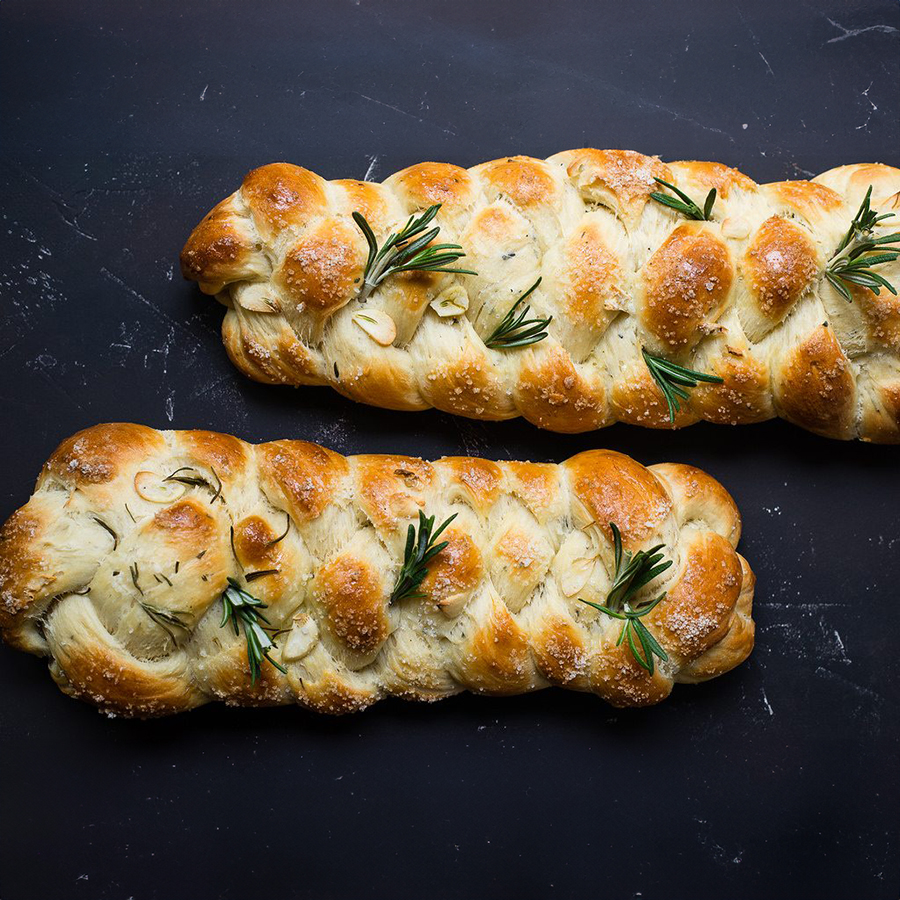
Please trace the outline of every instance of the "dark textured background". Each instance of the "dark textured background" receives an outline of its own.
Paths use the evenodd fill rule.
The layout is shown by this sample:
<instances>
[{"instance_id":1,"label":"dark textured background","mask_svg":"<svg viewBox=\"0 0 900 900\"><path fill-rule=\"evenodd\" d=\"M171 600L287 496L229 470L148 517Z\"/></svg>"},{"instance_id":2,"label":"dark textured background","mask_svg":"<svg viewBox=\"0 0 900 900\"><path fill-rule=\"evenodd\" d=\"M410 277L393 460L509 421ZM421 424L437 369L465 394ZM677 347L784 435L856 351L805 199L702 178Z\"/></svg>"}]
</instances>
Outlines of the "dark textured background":
<instances>
[{"instance_id":1,"label":"dark textured background","mask_svg":"<svg viewBox=\"0 0 900 900\"><path fill-rule=\"evenodd\" d=\"M241 712L212 706L175 719L145 723L109 720L57 692L40 660L0 649L0 772L0 900L279 898L730 898L897 898L900 885L898 502L898 448L828 442L778 422L735 430L700 425L674 435L617 426L601 433L566 437L540 433L525 423L481 424L437 414L386 413L357 406L325 390L276 389L247 382L228 365L218 337L221 309L179 278L176 256L191 227L255 165L286 158L330 177L381 177L424 158L471 164L515 152L541 156L578 146L631 148L668 159L701 158L734 164L759 181L810 176L838 163L877 160L899 165L900 8L894 0L794 2L418 2L115 3L3 0L0 9L3 133L0 160L0 519L26 500L39 467L62 437L101 420L133 420L159 427L209 427L253 439L308 437L347 452L392 450L553 460L604 444L649 463L676 459L704 466L733 492L746 519L743 551L758 574L756 652L740 670L702 687L680 687L660 708L617 713L595 698L556 691L503 700L458 697L428 708L387 701L358 717L330 721L294 708Z\"/></svg>"}]
</instances>

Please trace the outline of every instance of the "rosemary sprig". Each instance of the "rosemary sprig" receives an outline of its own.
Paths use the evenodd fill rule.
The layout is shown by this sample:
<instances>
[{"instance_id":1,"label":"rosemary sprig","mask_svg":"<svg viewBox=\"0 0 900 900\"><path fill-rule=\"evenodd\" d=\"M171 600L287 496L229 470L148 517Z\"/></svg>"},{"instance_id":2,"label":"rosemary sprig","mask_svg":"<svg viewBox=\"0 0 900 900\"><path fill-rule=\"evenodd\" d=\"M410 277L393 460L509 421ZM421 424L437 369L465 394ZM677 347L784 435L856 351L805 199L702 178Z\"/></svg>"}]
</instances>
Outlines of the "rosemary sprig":
<instances>
[{"instance_id":1,"label":"rosemary sprig","mask_svg":"<svg viewBox=\"0 0 900 900\"><path fill-rule=\"evenodd\" d=\"M650 197L658 202L683 214L688 218L696 220L709 220L718 193L715 188L711 189L706 198L703 210L687 195L675 186L657 177L653 177L655 181L674 192L677 198L661 192L651 192Z\"/></svg>"},{"instance_id":2,"label":"rosemary sprig","mask_svg":"<svg viewBox=\"0 0 900 900\"><path fill-rule=\"evenodd\" d=\"M280 570L278 569L269 569L267 570L259 570L247 573L244 575L245 581L249 583L260 578L275 574L279 574Z\"/></svg>"},{"instance_id":3,"label":"rosemary sprig","mask_svg":"<svg viewBox=\"0 0 900 900\"><path fill-rule=\"evenodd\" d=\"M439 233L440 225L426 231L426 227L433 220L442 204L434 204L418 217L411 216L404 227L398 232L390 234L380 249L372 228L361 213L354 211L352 217L364 235L369 249L359 300L364 302L380 283L393 274L405 271L428 271L475 275L473 271L448 266L466 255L459 244L447 243L428 245Z\"/></svg>"},{"instance_id":4,"label":"rosemary sprig","mask_svg":"<svg viewBox=\"0 0 900 900\"><path fill-rule=\"evenodd\" d=\"M432 531L434 524L434 516L426 517L420 509L419 518L418 536L414 524L409 525L403 563L395 586L390 597L390 603L409 598L419 598L423 596L418 590L427 573L427 564L448 545L449 541L435 542L440 535L455 518L457 514L452 515L442 523L436 531Z\"/></svg>"},{"instance_id":5,"label":"rosemary sprig","mask_svg":"<svg viewBox=\"0 0 900 900\"><path fill-rule=\"evenodd\" d=\"M144 592L139 583L140 574L137 561L129 565L129 570L133 584L140 594L143 596Z\"/></svg>"},{"instance_id":6,"label":"rosemary sprig","mask_svg":"<svg viewBox=\"0 0 900 900\"><path fill-rule=\"evenodd\" d=\"M275 545L281 542L289 533L291 526L291 519L290 514L285 511L286 519L286 523L284 532L276 538L267 542L266 546L267 548Z\"/></svg>"},{"instance_id":7,"label":"rosemary sprig","mask_svg":"<svg viewBox=\"0 0 900 900\"><path fill-rule=\"evenodd\" d=\"M93 520L112 536L114 543L113 551L117 549L118 541L118 536L114 529L98 517L92 516Z\"/></svg>"},{"instance_id":8,"label":"rosemary sprig","mask_svg":"<svg viewBox=\"0 0 900 900\"><path fill-rule=\"evenodd\" d=\"M657 384L667 403L671 422L675 421L675 413L680 410L679 398L685 400L689 398L688 391L684 388L695 388L700 382L720 384L724 382L721 377L695 371L681 366L649 353L646 349L642 347L642 354L645 362L653 378Z\"/></svg>"},{"instance_id":9,"label":"rosemary sprig","mask_svg":"<svg viewBox=\"0 0 900 900\"><path fill-rule=\"evenodd\" d=\"M852 294L848 285L856 284L870 289L877 295L883 287L896 296L897 291L887 279L872 270L874 266L893 261L900 257L900 247L885 246L900 241L900 231L876 238L872 236L876 225L887 218L894 217L894 213L877 214L870 206L872 188L871 184L849 229L826 267L825 276L846 301L852 302Z\"/></svg>"},{"instance_id":10,"label":"rosemary sprig","mask_svg":"<svg viewBox=\"0 0 900 900\"><path fill-rule=\"evenodd\" d=\"M520 296L484 343L488 348L505 349L533 344L542 340L548 336L546 329L552 319L552 315L545 319L526 319L530 311L530 306L526 306L517 316L516 311L522 302L540 285L543 278L539 277L535 283L524 293Z\"/></svg>"},{"instance_id":11,"label":"rosemary sprig","mask_svg":"<svg viewBox=\"0 0 900 900\"><path fill-rule=\"evenodd\" d=\"M261 611L268 607L262 601L246 592L235 579L228 577L228 585L222 595L223 615L220 627L224 627L230 622L236 635L240 634L239 625L242 625L247 645L247 654L251 675L251 685L255 684L261 674L262 662L266 661L286 675L286 669L268 655L277 647L268 631L275 631Z\"/></svg>"},{"instance_id":12,"label":"rosemary sprig","mask_svg":"<svg viewBox=\"0 0 900 900\"><path fill-rule=\"evenodd\" d=\"M198 473L193 467L186 466L178 469L162 480L180 483L187 486L203 487L207 489L211 492L211 496L210 505L214 504L221 496L222 492L222 482L214 468L210 467L210 471L216 480L215 486L207 479ZM182 472L195 474L189 474L181 475Z\"/></svg>"},{"instance_id":13,"label":"rosemary sprig","mask_svg":"<svg viewBox=\"0 0 900 900\"><path fill-rule=\"evenodd\" d=\"M181 611L174 611L151 605L145 602L140 602L140 606L148 616L166 632L175 644L175 636L170 628L177 628L185 631L189 631L189 626L183 621L181 617L188 614Z\"/></svg>"},{"instance_id":14,"label":"rosemary sprig","mask_svg":"<svg viewBox=\"0 0 900 900\"><path fill-rule=\"evenodd\" d=\"M206 479L199 475L181 475L182 472L196 472L193 468L186 466L178 469L163 479L166 482L175 482L190 486L200 486L210 488L210 484Z\"/></svg>"},{"instance_id":15,"label":"rosemary sprig","mask_svg":"<svg viewBox=\"0 0 900 900\"><path fill-rule=\"evenodd\" d=\"M652 675L654 671L654 657L664 660L668 659L667 654L641 620L665 598L665 592L655 599L636 606L631 603L638 591L672 565L672 560L661 562L663 544L657 545L647 551L623 551L620 531L615 523L609 522L614 537L615 562L615 573L612 587L608 593L605 606L578 597L578 600L614 618L624 621L616 646L626 642L635 660Z\"/></svg>"}]
</instances>

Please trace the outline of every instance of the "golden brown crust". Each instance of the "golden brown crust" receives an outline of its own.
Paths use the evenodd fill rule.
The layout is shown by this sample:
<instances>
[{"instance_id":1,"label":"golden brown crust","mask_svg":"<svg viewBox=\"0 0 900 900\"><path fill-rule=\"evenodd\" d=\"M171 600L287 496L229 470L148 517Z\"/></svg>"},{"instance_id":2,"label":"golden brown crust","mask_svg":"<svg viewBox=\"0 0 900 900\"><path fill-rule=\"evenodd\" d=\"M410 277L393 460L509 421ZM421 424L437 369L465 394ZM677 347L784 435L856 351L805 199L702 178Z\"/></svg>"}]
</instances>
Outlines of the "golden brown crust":
<instances>
[{"instance_id":1,"label":"golden brown crust","mask_svg":"<svg viewBox=\"0 0 900 900\"><path fill-rule=\"evenodd\" d=\"M671 512L671 500L651 472L627 456L613 451L594 450L581 453L562 464L571 474L573 495L584 505L591 522L601 528L611 540L612 533L608 523L615 522L626 546L645 541Z\"/></svg>"},{"instance_id":2,"label":"golden brown crust","mask_svg":"<svg viewBox=\"0 0 900 900\"><path fill-rule=\"evenodd\" d=\"M380 576L367 562L351 554L343 554L323 567L318 576L315 591L318 601L325 613L327 624L337 641L353 652L369 654L376 650L387 637L389 626L386 611L385 592Z\"/></svg>"},{"instance_id":3,"label":"golden brown crust","mask_svg":"<svg viewBox=\"0 0 900 900\"><path fill-rule=\"evenodd\" d=\"M647 468L661 483L672 502L677 519L681 525L692 524L701 526L705 530L722 536L735 548L741 536L741 518L735 502L720 483L698 468L681 463L662 463Z\"/></svg>"},{"instance_id":4,"label":"golden brown crust","mask_svg":"<svg viewBox=\"0 0 900 900\"><path fill-rule=\"evenodd\" d=\"M76 485L102 484L112 481L118 474L120 466L164 448L164 443L159 432L144 426L129 424L108 424L85 429L62 442L46 463L45 471L67 480L71 479Z\"/></svg>"},{"instance_id":5,"label":"golden brown crust","mask_svg":"<svg viewBox=\"0 0 900 900\"><path fill-rule=\"evenodd\" d=\"M445 612L456 612L459 608L471 595L482 579L484 570L482 556L472 538L457 528L450 528L441 535L441 542L446 541L447 545L434 559L428 568L428 572L420 587L421 593L439 609Z\"/></svg>"},{"instance_id":6,"label":"golden brown crust","mask_svg":"<svg viewBox=\"0 0 900 900\"><path fill-rule=\"evenodd\" d=\"M702 383L693 391L691 405L698 415L707 421L723 424L748 424L769 419L773 416L769 371L763 362L736 348L715 362L709 372L723 380L721 384Z\"/></svg>"},{"instance_id":7,"label":"golden brown crust","mask_svg":"<svg viewBox=\"0 0 900 900\"><path fill-rule=\"evenodd\" d=\"M692 407L683 402L676 412L673 423L663 395L645 365L633 363L623 372L623 376L614 382L611 398L611 407L614 419L628 423L657 429L682 427L698 420L698 416L694 413Z\"/></svg>"},{"instance_id":8,"label":"golden brown crust","mask_svg":"<svg viewBox=\"0 0 900 900\"><path fill-rule=\"evenodd\" d=\"M526 363L522 368L519 386L519 407L524 417L538 426L561 432L572 433L595 429L603 425L606 414L605 391L602 383L591 383L576 369L569 356L558 346L544 353L536 352L530 363Z\"/></svg>"},{"instance_id":9,"label":"golden brown crust","mask_svg":"<svg viewBox=\"0 0 900 900\"><path fill-rule=\"evenodd\" d=\"M511 491L520 499L539 522L543 522L552 507L558 491L559 470L557 466L552 464L509 461L505 467L511 478Z\"/></svg>"},{"instance_id":10,"label":"golden brown crust","mask_svg":"<svg viewBox=\"0 0 900 900\"><path fill-rule=\"evenodd\" d=\"M822 214L838 210L843 204L843 198L830 188L814 182L800 180L772 183L765 186L768 192L787 206L801 215L810 222L815 222L821 218Z\"/></svg>"},{"instance_id":11,"label":"golden brown crust","mask_svg":"<svg viewBox=\"0 0 900 900\"><path fill-rule=\"evenodd\" d=\"M547 195L555 189L554 181L547 172L543 161L520 156L491 162L484 164L476 170L489 187L489 193L506 197L516 206L527 207L542 203Z\"/></svg>"},{"instance_id":12,"label":"golden brown crust","mask_svg":"<svg viewBox=\"0 0 900 900\"><path fill-rule=\"evenodd\" d=\"M728 199L736 189L751 193L756 190L756 183L738 170L720 163L714 162L690 160L672 163L671 168L680 177L684 177L707 191L714 188L721 197Z\"/></svg>"},{"instance_id":13,"label":"golden brown crust","mask_svg":"<svg viewBox=\"0 0 900 900\"><path fill-rule=\"evenodd\" d=\"M630 225L636 222L649 200L650 194L659 188L653 178L672 182L672 171L658 159L632 151L620 150L600 150L585 148L561 153L550 159L560 161L566 168L566 173L586 200L608 206Z\"/></svg>"},{"instance_id":14,"label":"golden brown crust","mask_svg":"<svg viewBox=\"0 0 900 900\"><path fill-rule=\"evenodd\" d=\"M309 232L288 251L281 266L275 272L273 283L288 300L291 305L316 317L326 318L348 302L354 284L360 280L365 259L358 252L355 234L344 224L327 222Z\"/></svg>"},{"instance_id":15,"label":"golden brown crust","mask_svg":"<svg viewBox=\"0 0 900 900\"><path fill-rule=\"evenodd\" d=\"M286 441L282 440L260 445L257 454L261 482L264 489L269 485L286 499L290 516L302 521L315 518L320 515L328 503L332 502L338 484L348 471L348 466L345 458L321 446L301 441Z\"/></svg>"},{"instance_id":16,"label":"golden brown crust","mask_svg":"<svg viewBox=\"0 0 900 900\"><path fill-rule=\"evenodd\" d=\"M411 457L386 455L363 455L355 457L361 485L359 503L361 508L378 528L389 529L400 519L414 517L424 502L424 492L431 487L434 475L432 466L423 460Z\"/></svg>"},{"instance_id":17,"label":"golden brown crust","mask_svg":"<svg viewBox=\"0 0 900 900\"><path fill-rule=\"evenodd\" d=\"M714 323L722 311L732 286L733 270L727 245L696 223L679 225L650 259L644 269L644 296L642 318L645 327L665 349L677 353L697 342L702 335L700 328L703 324Z\"/></svg>"},{"instance_id":18,"label":"golden brown crust","mask_svg":"<svg viewBox=\"0 0 900 900\"><path fill-rule=\"evenodd\" d=\"M325 212L327 204L324 180L304 168L286 163L275 163L260 167L247 174L242 185L241 192L261 234L270 237L282 230L303 228Z\"/></svg>"},{"instance_id":19,"label":"golden brown crust","mask_svg":"<svg viewBox=\"0 0 900 900\"><path fill-rule=\"evenodd\" d=\"M804 293L811 287L818 272L819 264L818 253L809 235L788 220L777 215L765 221L756 232L747 247L742 266L760 315L779 323Z\"/></svg>"},{"instance_id":20,"label":"golden brown crust","mask_svg":"<svg viewBox=\"0 0 900 900\"><path fill-rule=\"evenodd\" d=\"M410 167L395 174L391 179L398 192L405 196L408 206L414 209L427 207L437 203L450 207L465 205L469 202L473 191L473 182L467 170L450 164L426 162Z\"/></svg>"},{"instance_id":21,"label":"golden brown crust","mask_svg":"<svg viewBox=\"0 0 900 900\"><path fill-rule=\"evenodd\" d=\"M670 654L676 654L686 661L692 661L715 645L724 635L732 616L742 586L741 563L730 543L718 534L708 532L689 545L684 572L667 594L667 602L651 611L646 618L646 624L654 624L659 628L660 642Z\"/></svg>"},{"instance_id":22,"label":"golden brown crust","mask_svg":"<svg viewBox=\"0 0 900 900\"><path fill-rule=\"evenodd\" d=\"M227 306L222 335L229 358L255 381L296 385L327 384L353 400L398 410L434 408L487 421L523 416L540 427L573 434L622 421L654 428L684 427L700 420L732 424L758 422L781 414L826 436L884 442L900 441L889 411L893 369L900 364L900 298L859 288L849 307L823 276L869 185L877 212L900 214L900 169L878 164L843 166L810 180L758 185L741 172L720 163L697 161L664 162L632 151L582 148L541 160L517 155L465 169L445 163L425 162L392 175L383 184L346 180L328 182L300 167L279 163L252 171L238 191L214 209L192 233L182 255L183 272ZM458 264L479 274L403 273L389 277L361 303L359 293L368 247L351 214L362 211L381 242L414 214L439 203L440 241L460 243L467 255ZM840 387L840 408L809 413L809 382L818 379L819 355L804 350L827 321L846 361L852 391ZM642 347L679 364L726 379L725 385L701 385L683 402L674 422L641 354ZM497 349L484 344L510 307L540 276L541 284L529 297L533 314L550 320L548 337L533 347ZM717 192L710 221L694 222L650 199L653 192L668 191L655 178L674 184L701 205L710 189ZM395 336L376 339L353 317L364 308L392 320ZM900 261L879 269L890 280L900 279Z\"/></svg>"},{"instance_id":23,"label":"golden brown crust","mask_svg":"<svg viewBox=\"0 0 900 900\"><path fill-rule=\"evenodd\" d=\"M537 664L542 675L552 684L565 687L584 679L587 649L577 631L565 618L553 617L537 632L533 645Z\"/></svg>"},{"instance_id":24,"label":"golden brown crust","mask_svg":"<svg viewBox=\"0 0 900 900\"><path fill-rule=\"evenodd\" d=\"M236 272L243 271L250 274L253 245L239 227L240 220L235 213L232 198L228 198L214 207L192 233L182 252L180 261L182 274L185 278L197 281L211 293L215 293L224 284L230 281Z\"/></svg>"},{"instance_id":25,"label":"golden brown crust","mask_svg":"<svg viewBox=\"0 0 900 900\"><path fill-rule=\"evenodd\" d=\"M797 346L789 351L781 363L779 385L774 396L784 417L816 433L847 436L851 428L856 402L855 384L850 364L831 328L823 324Z\"/></svg>"},{"instance_id":26,"label":"golden brown crust","mask_svg":"<svg viewBox=\"0 0 900 900\"><path fill-rule=\"evenodd\" d=\"M494 461L470 457L443 457L440 461L440 468L449 474L453 481L463 488L467 501L480 511L486 511L498 498L504 470Z\"/></svg>"},{"instance_id":27,"label":"golden brown crust","mask_svg":"<svg viewBox=\"0 0 900 900\"><path fill-rule=\"evenodd\" d=\"M430 702L466 689L500 696L556 685L592 692L622 707L659 702L676 682L709 678L738 664L752 648L752 574L736 551L741 521L731 497L713 478L687 465L669 464L645 468L623 454L594 449L558 465L451 457L431 463L414 457L383 455L349 457L303 441L277 441L255 446L226 435L202 431L160 432L134 425L104 425L65 440L47 464L32 499L0 528L0 631L7 644L50 658L51 672L62 689L113 714L159 716L217 700L236 705L264 706L294 702L328 714L360 710L387 694ZM613 521L630 551L662 543L675 565L645 592L669 592L646 621L670 654L650 676L617 641L619 622L579 602L578 596L603 598L611 580ZM221 626L224 590L231 579L261 601L275 641L272 657L287 673L264 661L253 683L245 633ZM456 516L440 536L447 544L429 563L417 595L391 600L408 536L421 511L439 523ZM585 573L573 589L572 571Z\"/></svg>"}]
</instances>

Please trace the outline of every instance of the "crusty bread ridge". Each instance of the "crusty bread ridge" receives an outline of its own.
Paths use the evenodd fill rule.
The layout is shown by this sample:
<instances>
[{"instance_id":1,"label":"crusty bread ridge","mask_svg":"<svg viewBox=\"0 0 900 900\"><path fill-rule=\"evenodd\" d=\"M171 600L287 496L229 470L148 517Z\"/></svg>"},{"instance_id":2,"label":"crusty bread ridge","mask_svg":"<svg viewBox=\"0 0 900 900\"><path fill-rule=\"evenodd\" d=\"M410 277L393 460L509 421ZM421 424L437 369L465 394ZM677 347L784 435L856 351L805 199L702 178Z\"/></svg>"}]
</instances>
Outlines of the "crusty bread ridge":
<instances>
[{"instance_id":1,"label":"crusty bread ridge","mask_svg":"<svg viewBox=\"0 0 900 900\"><path fill-rule=\"evenodd\" d=\"M61 689L112 714L146 717L183 711L217 699L236 705L298 704L327 714L360 710L387 695L433 701L465 690L492 695L516 694L553 685L591 692L620 707L653 704L668 696L675 682L698 682L724 673L746 659L753 646L753 573L737 551L741 520L734 502L718 482L697 469L675 463L644 467L620 453L592 449L557 465L451 457L432 462L401 456L344 456L314 444L294 440L252 445L227 435L201 431L160 431L134 424L107 424L88 429L64 441L43 468L33 495L0 529L0 630L6 643L49 658L51 673ZM650 675L617 640L621 623L577 600L605 601L614 567L611 522L617 523L626 548L637 550L662 542L673 565L643 590L649 596L668 593L643 620L669 655ZM264 661L259 680L251 682L245 637L221 626L222 594L231 576L269 606L264 612L277 632L273 658L287 673ZM440 521L457 514L443 536L450 543L431 563L419 596L390 603L409 526L421 510Z\"/></svg>"},{"instance_id":2,"label":"crusty bread ridge","mask_svg":"<svg viewBox=\"0 0 900 900\"><path fill-rule=\"evenodd\" d=\"M737 170L715 162L664 162L629 151L580 149L541 159L509 157L466 169L442 163L421 163L394 174L381 184L349 180L328 181L303 168L279 162L255 170L195 228L181 255L183 273L227 306L222 335L232 362L254 380L287 385L330 385L351 399L394 409L436 408L469 417L496 420L522 415L537 426L563 432L587 431L620 421L660 428L697 422L753 423L779 416L824 436L891 443L900 441L900 298L855 287L849 304L822 275L870 185L875 209L900 213L900 170L880 163L842 166L812 180L759 185ZM354 323L367 245L351 214L362 212L381 241L410 215L438 203L439 240L458 242L467 253L461 264L477 276L409 272L389 277L368 299L367 306L389 316L397 333L385 347ZM541 285L529 298L534 314L553 317L547 340L512 351L489 349L484 343L516 298L541 276ZM673 422L641 355L641 349L724 380L696 388ZM656 176L674 184L700 204L713 186L718 194L710 221L692 221L650 199ZM900 260L878 267L881 274L900 285ZM442 319L435 310L460 307L466 310ZM879 228L895 230L900 219L888 219Z\"/></svg>"}]
</instances>

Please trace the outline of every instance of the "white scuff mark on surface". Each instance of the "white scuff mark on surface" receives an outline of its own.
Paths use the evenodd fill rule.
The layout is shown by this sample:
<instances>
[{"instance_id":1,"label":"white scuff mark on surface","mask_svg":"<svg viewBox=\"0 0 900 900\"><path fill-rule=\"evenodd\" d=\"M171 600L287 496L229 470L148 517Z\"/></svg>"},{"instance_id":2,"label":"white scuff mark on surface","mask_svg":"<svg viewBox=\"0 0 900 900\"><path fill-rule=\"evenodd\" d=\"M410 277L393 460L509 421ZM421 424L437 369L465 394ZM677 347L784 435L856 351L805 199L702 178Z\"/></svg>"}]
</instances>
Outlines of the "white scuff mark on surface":
<instances>
[{"instance_id":1,"label":"white scuff mark on surface","mask_svg":"<svg viewBox=\"0 0 900 900\"><path fill-rule=\"evenodd\" d=\"M768 699L764 688L762 694L763 705L769 715L770 716L774 716L774 711Z\"/></svg>"},{"instance_id":2,"label":"white scuff mark on surface","mask_svg":"<svg viewBox=\"0 0 900 900\"><path fill-rule=\"evenodd\" d=\"M886 33L891 33L899 31L896 27L884 24L878 24L856 29L849 29L830 18L826 17L829 23L844 33L826 41L828 44L842 41L872 31L878 31Z\"/></svg>"},{"instance_id":3,"label":"white scuff mark on surface","mask_svg":"<svg viewBox=\"0 0 900 900\"><path fill-rule=\"evenodd\" d=\"M151 352L162 356L163 366L162 376L165 378L167 374L167 369L169 353L172 345L175 339L175 329L170 327L168 335L163 343L160 347L152 349Z\"/></svg>"},{"instance_id":4,"label":"white scuff mark on surface","mask_svg":"<svg viewBox=\"0 0 900 900\"><path fill-rule=\"evenodd\" d=\"M104 266L99 270L103 276L123 289L131 296L149 308L157 317L171 326L187 335L194 341L194 335L184 324L171 316L148 300L145 296L138 292L120 277Z\"/></svg>"},{"instance_id":5,"label":"white scuff mark on surface","mask_svg":"<svg viewBox=\"0 0 900 900\"><path fill-rule=\"evenodd\" d=\"M378 156L373 154L370 158L370 162L363 179L365 181L370 181L371 177L373 174L376 168L378 160Z\"/></svg>"},{"instance_id":6,"label":"white scuff mark on surface","mask_svg":"<svg viewBox=\"0 0 900 900\"><path fill-rule=\"evenodd\" d=\"M833 633L836 640L837 646L840 654L839 658L842 663L849 664L852 662L846 651L845 645L837 629L833 629Z\"/></svg>"},{"instance_id":7,"label":"white scuff mark on surface","mask_svg":"<svg viewBox=\"0 0 900 900\"><path fill-rule=\"evenodd\" d=\"M203 89L200 95L200 101L204 101L209 85L208 83Z\"/></svg>"},{"instance_id":8,"label":"white scuff mark on surface","mask_svg":"<svg viewBox=\"0 0 900 900\"><path fill-rule=\"evenodd\" d=\"M385 107L403 115L414 119L423 124L435 125L444 133L456 136L457 133L451 129L443 127L427 120L413 113L411 113L399 107L357 91L352 91L357 95L368 101Z\"/></svg>"},{"instance_id":9,"label":"white scuff mark on surface","mask_svg":"<svg viewBox=\"0 0 900 900\"><path fill-rule=\"evenodd\" d=\"M866 119L863 123L855 127L855 130L867 130L872 117L872 114L878 110L878 106L868 96L870 90L874 82L871 80L869 86L862 92L861 96L865 97L871 108L868 112Z\"/></svg>"},{"instance_id":10,"label":"white scuff mark on surface","mask_svg":"<svg viewBox=\"0 0 900 900\"><path fill-rule=\"evenodd\" d=\"M28 363L26 364L30 367L35 367L46 371L57 366L57 359L48 353L42 353Z\"/></svg>"},{"instance_id":11,"label":"white scuff mark on surface","mask_svg":"<svg viewBox=\"0 0 900 900\"><path fill-rule=\"evenodd\" d=\"M822 666L818 666L815 670L816 674L826 677L826 679L836 681L850 688L856 693L864 697L868 697L878 701L882 704L897 705L886 697L872 689L858 684L854 681L833 671Z\"/></svg>"}]
</instances>

